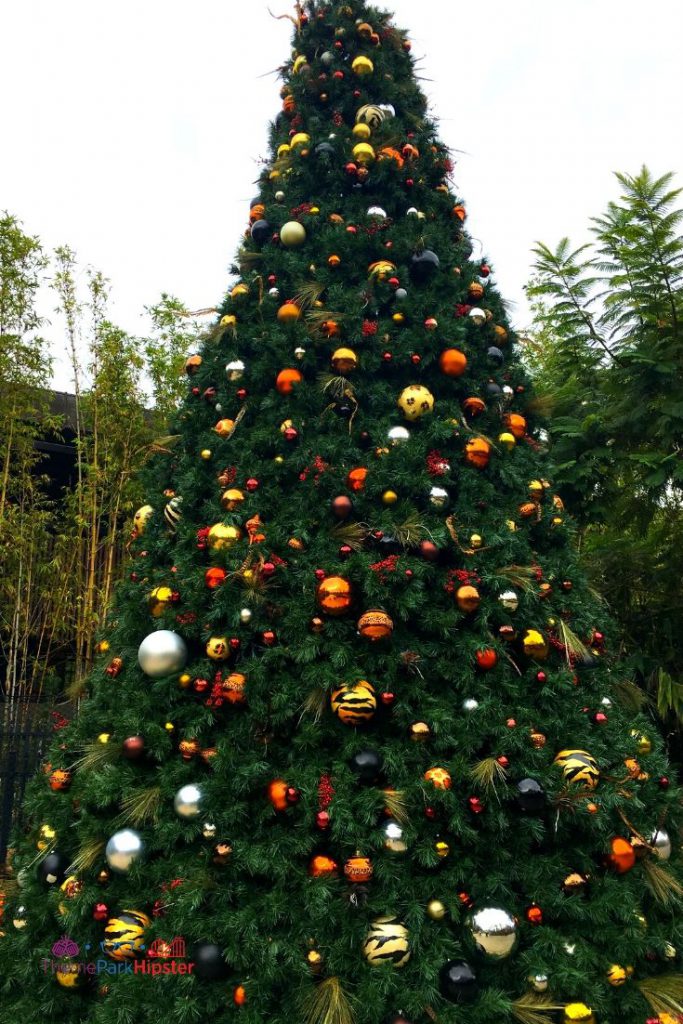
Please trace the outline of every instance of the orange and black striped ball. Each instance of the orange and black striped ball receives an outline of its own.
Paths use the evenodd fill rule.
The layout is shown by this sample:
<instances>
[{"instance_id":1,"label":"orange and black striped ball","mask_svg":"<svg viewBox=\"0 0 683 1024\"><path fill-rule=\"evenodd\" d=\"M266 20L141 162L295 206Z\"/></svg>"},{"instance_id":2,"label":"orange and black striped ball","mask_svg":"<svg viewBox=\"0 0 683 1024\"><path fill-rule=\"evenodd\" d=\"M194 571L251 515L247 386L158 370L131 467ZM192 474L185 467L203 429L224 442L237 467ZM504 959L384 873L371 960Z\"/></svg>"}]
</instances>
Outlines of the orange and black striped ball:
<instances>
[{"instance_id":1,"label":"orange and black striped ball","mask_svg":"<svg viewBox=\"0 0 683 1024\"><path fill-rule=\"evenodd\" d=\"M331 693L331 708L343 724L353 726L358 726L371 720L375 713L377 705L374 687L367 680L361 680L353 684L343 684Z\"/></svg>"},{"instance_id":2,"label":"orange and black striped ball","mask_svg":"<svg viewBox=\"0 0 683 1024\"><path fill-rule=\"evenodd\" d=\"M116 961L123 961L133 959L144 949L144 940L145 930L152 924L151 920L143 911L129 910L123 910L115 917L109 918L105 930L105 938L103 944L103 950L110 958Z\"/></svg>"}]
</instances>

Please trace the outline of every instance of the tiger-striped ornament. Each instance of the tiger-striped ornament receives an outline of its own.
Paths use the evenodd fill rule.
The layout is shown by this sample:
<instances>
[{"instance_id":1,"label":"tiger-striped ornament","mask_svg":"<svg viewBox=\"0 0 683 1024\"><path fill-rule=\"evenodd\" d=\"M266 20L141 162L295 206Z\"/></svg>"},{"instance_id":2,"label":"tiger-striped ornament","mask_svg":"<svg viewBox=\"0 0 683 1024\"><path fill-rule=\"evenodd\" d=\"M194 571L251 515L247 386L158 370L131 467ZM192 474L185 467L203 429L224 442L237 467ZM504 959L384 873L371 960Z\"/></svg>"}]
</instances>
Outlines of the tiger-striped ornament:
<instances>
[{"instance_id":1,"label":"tiger-striped ornament","mask_svg":"<svg viewBox=\"0 0 683 1024\"><path fill-rule=\"evenodd\" d=\"M588 752L580 749L564 749L557 754L553 762L562 769L565 779L570 783L579 783L593 790L598 785L600 774L595 758Z\"/></svg>"},{"instance_id":2,"label":"tiger-striped ornament","mask_svg":"<svg viewBox=\"0 0 683 1024\"><path fill-rule=\"evenodd\" d=\"M375 713L377 705L377 701L373 685L364 679L352 684L342 684L331 693L331 709L344 724L352 726L358 726L371 720Z\"/></svg>"},{"instance_id":3,"label":"tiger-striped ornament","mask_svg":"<svg viewBox=\"0 0 683 1024\"><path fill-rule=\"evenodd\" d=\"M145 930L152 925L151 919L143 912L136 910L124 909L115 917L109 918L105 930L105 938L103 944L103 950L112 960L121 961L134 959L144 948L144 940Z\"/></svg>"},{"instance_id":4,"label":"tiger-striped ornament","mask_svg":"<svg viewBox=\"0 0 683 1024\"><path fill-rule=\"evenodd\" d=\"M411 955L408 928L394 915L385 915L374 920L371 924L366 937L363 949L364 956L371 966L378 966L385 963L389 963L395 968L400 968L406 964Z\"/></svg>"}]
</instances>

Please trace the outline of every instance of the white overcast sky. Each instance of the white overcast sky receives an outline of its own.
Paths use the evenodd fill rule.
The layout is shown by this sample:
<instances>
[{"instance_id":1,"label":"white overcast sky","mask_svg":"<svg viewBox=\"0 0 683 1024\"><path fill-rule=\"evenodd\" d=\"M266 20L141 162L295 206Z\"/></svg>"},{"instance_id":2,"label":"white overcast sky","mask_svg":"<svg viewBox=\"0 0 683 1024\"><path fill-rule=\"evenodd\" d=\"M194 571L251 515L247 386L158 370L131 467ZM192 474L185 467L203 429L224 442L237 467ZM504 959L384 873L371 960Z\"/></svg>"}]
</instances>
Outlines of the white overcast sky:
<instances>
[{"instance_id":1,"label":"white overcast sky","mask_svg":"<svg viewBox=\"0 0 683 1024\"><path fill-rule=\"evenodd\" d=\"M267 125L280 108L279 81L271 74L289 52L291 23L272 19L262 0L116 0L0 0L2 123L0 139L0 207L15 213L49 247L69 243L83 263L99 268L112 280L115 321L135 335L146 329L141 309L167 290L195 308L216 304L226 288L227 269L245 224L259 159L266 154ZM528 277L531 245L537 238L553 244L565 233L578 243L586 238L588 219L617 194L613 170L636 172L644 161L656 173L683 170L683 133L681 129L683 4L677 0L501 0L393 0L396 25L408 28L443 139L457 155L456 184L469 209L468 227L494 265L501 290L512 303L513 322L521 329L529 322L522 288ZM69 373L57 322L47 329L54 342L56 387L69 388ZM287 1L269 0L274 14L292 11ZM51 298L43 297L44 313L51 317Z\"/></svg>"}]
</instances>

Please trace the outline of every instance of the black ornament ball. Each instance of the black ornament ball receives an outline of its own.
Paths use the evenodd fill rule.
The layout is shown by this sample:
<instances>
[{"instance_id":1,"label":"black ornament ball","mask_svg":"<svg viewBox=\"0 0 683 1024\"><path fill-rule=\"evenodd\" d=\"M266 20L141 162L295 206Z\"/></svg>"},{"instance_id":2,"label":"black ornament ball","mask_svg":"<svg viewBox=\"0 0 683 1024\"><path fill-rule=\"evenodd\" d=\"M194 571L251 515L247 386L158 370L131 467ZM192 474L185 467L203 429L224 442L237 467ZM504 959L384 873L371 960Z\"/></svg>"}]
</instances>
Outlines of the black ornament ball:
<instances>
[{"instance_id":1,"label":"black ornament ball","mask_svg":"<svg viewBox=\"0 0 683 1024\"><path fill-rule=\"evenodd\" d=\"M371 783L375 781L382 770L383 766L383 760L380 753L376 750L371 748L367 748L359 751L351 757L349 764L351 768L358 776L360 780L365 783Z\"/></svg>"},{"instance_id":2,"label":"black ornament ball","mask_svg":"<svg viewBox=\"0 0 683 1024\"><path fill-rule=\"evenodd\" d=\"M252 225L251 234L253 241L258 245L263 245L271 238L272 232L271 225L267 221L262 219L257 221Z\"/></svg>"},{"instance_id":3,"label":"black ornament ball","mask_svg":"<svg viewBox=\"0 0 683 1024\"><path fill-rule=\"evenodd\" d=\"M497 366L501 366L504 361L504 354L498 347L492 346L488 348L487 357L490 364Z\"/></svg>"},{"instance_id":4,"label":"black ornament ball","mask_svg":"<svg viewBox=\"0 0 683 1024\"><path fill-rule=\"evenodd\" d=\"M347 401L334 403L333 410L341 419L350 419L354 411L354 407Z\"/></svg>"},{"instance_id":5,"label":"black ornament ball","mask_svg":"<svg viewBox=\"0 0 683 1024\"><path fill-rule=\"evenodd\" d=\"M59 852L55 851L46 856L39 865L38 870L38 875L39 879L44 885L49 886L57 885L62 883L66 877L68 867L70 863L68 858Z\"/></svg>"},{"instance_id":6,"label":"black ornament ball","mask_svg":"<svg viewBox=\"0 0 683 1024\"><path fill-rule=\"evenodd\" d=\"M486 392L489 397L494 398L499 397L502 393L502 389L497 383L493 381L489 381L486 386Z\"/></svg>"},{"instance_id":7,"label":"black ornament ball","mask_svg":"<svg viewBox=\"0 0 683 1024\"><path fill-rule=\"evenodd\" d=\"M520 808L524 813L531 814L536 814L540 813L545 809L546 801L546 794L543 788L536 780L530 778L526 778L517 783L517 801Z\"/></svg>"},{"instance_id":8,"label":"black ornament ball","mask_svg":"<svg viewBox=\"0 0 683 1024\"><path fill-rule=\"evenodd\" d=\"M322 142L315 147L314 151L315 155L324 161L329 162L336 157L335 150L332 144L328 142Z\"/></svg>"},{"instance_id":9,"label":"black ornament ball","mask_svg":"<svg viewBox=\"0 0 683 1024\"><path fill-rule=\"evenodd\" d=\"M425 249L424 251L413 256L411 260L410 271L412 280L418 284L425 283L431 279L440 265L439 257L433 251Z\"/></svg>"},{"instance_id":10,"label":"black ornament ball","mask_svg":"<svg viewBox=\"0 0 683 1024\"><path fill-rule=\"evenodd\" d=\"M454 960L446 963L441 969L439 976L440 991L443 996L453 1002L460 1003L470 1002L476 997L478 989L476 974L472 968L465 960Z\"/></svg>"},{"instance_id":11,"label":"black ornament ball","mask_svg":"<svg viewBox=\"0 0 683 1024\"><path fill-rule=\"evenodd\" d=\"M194 947L192 957L195 964L194 974L202 980L218 980L226 975L227 967L221 948L216 944L208 942L199 942Z\"/></svg>"}]
</instances>

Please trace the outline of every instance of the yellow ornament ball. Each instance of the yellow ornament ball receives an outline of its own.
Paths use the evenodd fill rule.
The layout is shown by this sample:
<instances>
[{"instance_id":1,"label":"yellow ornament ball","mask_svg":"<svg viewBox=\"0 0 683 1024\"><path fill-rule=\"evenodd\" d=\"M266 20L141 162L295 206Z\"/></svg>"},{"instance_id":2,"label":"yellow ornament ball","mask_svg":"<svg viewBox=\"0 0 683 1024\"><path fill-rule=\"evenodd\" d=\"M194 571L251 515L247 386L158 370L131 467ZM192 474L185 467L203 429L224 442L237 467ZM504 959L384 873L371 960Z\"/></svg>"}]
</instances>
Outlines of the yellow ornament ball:
<instances>
[{"instance_id":1,"label":"yellow ornament ball","mask_svg":"<svg viewBox=\"0 0 683 1024\"><path fill-rule=\"evenodd\" d=\"M291 145L284 143L286 144L281 144L278 148L277 153L277 157L282 158L286 157L291 151Z\"/></svg>"},{"instance_id":2,"label":"yellow ornament ball","mask_svg":"<svg viewBox=\"0 0 683 1024\"><path fill-rule=\"evenodd\" d=\"M207 541L209 547L214 550L223 550L232 548L241 538L243 532L237 527L221 523L218 523L210 528Z\"/></svg>"},{"instance_id":3,"label":"yellow ornament ball","mask_svg":"<svg viewBox=\"0 0 683 1024\"><path fill-rule=\"evenodd\" d=\"M134 525L138 535L141 536L145 531L148 521L154 510L151 505L145 505L136 511L134 518Z\"/></svg>"},{"instance_id":4,"label":"yellow ornament ball","mask_svg":"<svg viewBox=\"0 0 683 1024\"><path fill-rule=\"evenodd\" d=\"M287 248L297 248L303 245L306 239L306 230L304 226L297 221L289 221L284 224L280 231L280 239L283 245Z\"/></svg>"},{"instance_id":5,"label":"yellow ornament ball","mask_svg":"<svg viewBox=\"0 0 683 1024\"><path fill-rule=\"evenodd\" d=\"M154 618L158 618L163 615L172 599L173 593L172 589L167 586L161 586L153 589L153 591L149 594L148 599L150 613Z\"/></svg>"},{"instance_id":6,"label":"yellow ornament ball","mask_svg":"<svg viewBox=\"0 0 683 1024\"><path fill-rule=\"evenodd\" d=\"M543 661L548 656L549 650L549 645L541 632L533 629L529 629L525 631L522 641L524 652L527 656L537 661Z\"/></svg>"},{"instance_id":7,"label":"yellow ornament ball","mask_svg":"<svg viewBox=\"0 0 683 1024\"><path fill-rule=\"evenodd\" d=\"M212 453L210 449L203 449L200 453L201 460L208 461L212 458Z\"/></svg>"},{"instance_id":8,"label":"yellow ornament ball","mask_svg":"<svg viewBox=\"0 0 683 1024\"><path fill-rule=\"evenodd\" d=\"M230 656L230 652L226 636L220 637L212 637L207 641L206 648L206 653L209 658L216 661L224 661Z\"/></svg>"},{"instance_id":9,"label":"yellow ornament ball","mask_svg":"<svg viewBox=\"0 0 683 1024\"><path fill-rule=\"evenodd\" d=\"M434 406L434 398L432 394L424 385L412 384L405 388L401 393L397 401L397 405L401 410L407 420L414 421L425 415L433 412Z\"/></svg>"},{"instance_id":10,"label":"yellow ornament ball","mask_svg":"<svg viewBox=\"0 0 683 1024\"><path fill-rule=\"evenodd\" d=\"M619 987L626 983L628 976L627 969L620 965L616 964L612 964L607 971L607 979L609 984L614 987Z\"/></svg>"},{"instance_id":11,"label":"yellow ornament ball","mask_svg":"<svg viewBox=\"0 0 683 1024\"><path fill-rule=\"evenodd\" d=\"M353 157L356 162L362 166L372 163L375 159L375 150L368 142L361 142L353 147Z\"/></svg>"},{"instance_id":12,"label":"yellow ornament ball","mask_svg":"<svg viewBox=\"0 0 683 1024\"><path fill-rule=\"evenodd\" d=\"M103 732L98 735L97 740L99 743L104 744L108 743L111 737L110 733Z\"/></svg>"},{"instance_id":13,"label":"yellow ornament ball","mask_svg":"<svg viewBox=\"0 0 683 1024\"><path fill-rule=\"evenodd\" d=\"M383 504L388 505L394 505L398 500L398 496L396 492L392 490L385 490L382 495L382 500Z\"/></svg>"},{"instance_id":14,"label":"yellow ornament ball","mask_svg":"<svg viewBox=\"0 0 683 1024\"><path fill-rule=\"evenodd\" d=\"M506 450L510 451L514 449L516 445L516 440L513 434L509 432L503 432L498 436L498 441Z\"/></svg>"},{"instance_id":15,"label":"yellow ornament ball","mask_svg":"<svg viewBox=\"0 0 683 1024\"><path fill-rule=\"evenodd\" d=\"M447 909L441 900L433 899L427 905L426 911L429 917L434 920L442 920L446 915Z\"/></svg>"},{"instance_id":16,"label":"yellow ornament ball","mask_svg":"<svg viewBox=\"0 0 683 1024\"><path fill-rule=\"evenodd\" d=\"M572 1003L566 1005L564 1009L564 1024L591 1024L595 1024L595 1018L590 1007L583 1003Z\"/></svg>"},{"instance_id":17,"label":"yellow ornament ball","mask_svg":"<svg viewBox=\"0 0 683 1024\"><path fill-rule=\"evenodd\" d=\"M352 63L352 69L355 74L361 77L367 76L373 73L374 69L374 65L371 59L365 56L357 56Z\"/></svg>"},{"instance_id":18,"label":"yellow ornament ball","mask_svg":"<svg viewBox=\"0 0 683 1024\"><path fill-rule=\"evenodd\" d=\"M88 979L87 973L80 971L78 962L60 962L56 967L54 976L60 987L68 989L77 989L82 987Z\"/></svg>"},{"instance_id":19,"label":"yellow ornament ball","mask_svg":"<svg viewBox=\"0 0 683 1024\"><path fill-rule=\"evenodd\" d=\"M371 136L371 128L367 124L363 123L359 123L354 126L353 131L353 135L359 139L364 140L368 140Z\"/></svg>"},{"instance_id":20,"label":"yellow ornament ball","mask_svg":"<svg viewBox=\"0 0 683 1024\"><path fill-rule=\"evenodd\" d=\"M237 317L232 314L226 314L221 318L220 323L221 328L232 328L236 327L237 321Z\"/></svg>"},{"instance_id":21,"label":"yellow ornament ball","mask_svg":"<svg viewBox=\"0 0 683 1024\"><path fill-rule=\"evenodd\" d=\"M292 137L290 145L293 150L301 149L309 145L311 140L310 136L306 133L302 132L296 134Z\"/></svg>"}]
</instances>

